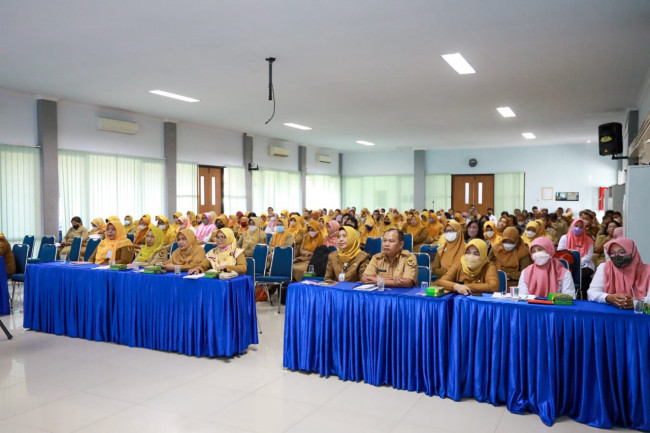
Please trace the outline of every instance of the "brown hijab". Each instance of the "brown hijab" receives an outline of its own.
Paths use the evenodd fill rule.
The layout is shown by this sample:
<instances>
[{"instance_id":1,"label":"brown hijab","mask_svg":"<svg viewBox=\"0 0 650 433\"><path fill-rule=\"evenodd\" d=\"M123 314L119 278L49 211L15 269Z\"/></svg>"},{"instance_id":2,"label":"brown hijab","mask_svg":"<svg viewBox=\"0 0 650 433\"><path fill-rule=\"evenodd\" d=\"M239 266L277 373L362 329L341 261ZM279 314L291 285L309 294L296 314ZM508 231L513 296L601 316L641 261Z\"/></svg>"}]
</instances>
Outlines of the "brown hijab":
<instances>
[{"instance_id":1,"label":"brown hijab","mask_svg":"<svg viewBox=\"0 0 650 433\"><path fill-rule=\"evenodd\" d=\"M193 268L199 266L205 261L207 261L205 251L203 247L199 245L195 233L191 230L186 228L180 231L186 238L188 242L188 247L184 250L177 248L166 263L171 263L175 265L180 265L184 268L186 267Z\"/></svg>"},{"instance_id":2,"label":"brown hijab","mask_svg":"<svg viewBox=\"0 0 650 433\"><path fill-rule=\"evenodd\" d=\"M517 229L513 227L507 227L503 232L503 240L509 240L515 243L515 248L511 251L506 250L501 242L494 244L492 250L496 260L497 268L508 273L510 272L519 270L519 263L521 259L529 254L528 248L521 238Z\"/></svg>"},{"instance_id":3,"label":"brown hijab","mask_svg":"<svg viewBox=\"0 0 650 433\"><path fill-rule=\"evenodd\" d=\"M442 248L440 264L443 268L449 270L454 265L460 262L461 257L465 254L465 244L461 226L456 220L448 220L447 225L453 228L457 235L456 240L452 243L447 241L439 248Z\"/></svg>"}]
</instances>

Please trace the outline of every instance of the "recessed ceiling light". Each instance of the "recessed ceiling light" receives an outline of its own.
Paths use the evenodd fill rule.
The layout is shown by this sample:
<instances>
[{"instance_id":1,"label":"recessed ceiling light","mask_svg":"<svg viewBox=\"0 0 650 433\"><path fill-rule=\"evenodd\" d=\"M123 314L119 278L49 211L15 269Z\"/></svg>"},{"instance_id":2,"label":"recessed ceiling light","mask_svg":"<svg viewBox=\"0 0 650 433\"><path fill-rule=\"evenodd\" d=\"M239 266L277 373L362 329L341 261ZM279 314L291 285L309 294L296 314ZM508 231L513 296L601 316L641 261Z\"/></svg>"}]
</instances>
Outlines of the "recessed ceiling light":
<instances>
[{"instance_id":1,"label":"recessed ceiling light","mask_svg":"<svg viewBox=\"0 0 650 433\"><path fill-rule=\"evenodd\" d=\"M588 145L589 144L592 143L592 140L587 140Z\"/></svg>"},{"instance_id":2,"label":"recessed ceiling light","mask_svg":"<svg viewBox=\"0 0 650 433\"><path fill-rule=\"evenodd\" d=\"M522 132L522 136L527 139L535 139L536 137L533 133L527 132L523 133Z\"/></svg>"},{"instance_id":3,"label":"recessed ceiling light","mask_svg":"<svg viewBox=\"0 0 650 433\"><path fill-rule=\"evenodd\" d=\"M199 102L199 100L197 99L184 96L160 90L152 90L148 92L150 93L162 96L179 100L187 102Z\"/></svg>"},{"instance_id":4,"label":"recessed ceiling light","mask_svg":"<svg viewBox=\"0 0 650 433\"><path fill-rule=\"evenodd\" d=\"M452 54L447 54L441 56L458 74L472 74L476 72L466 59L459 53L454 53Z\"/></svg>"},{"instance_id":5,"label":"recessed ceiling light","mask_svg":"<svg viewBox=\"0 0 650 433\"><path fill-rule=\"evenodd\" d=\"M505 106L507 107L498 107L497 110L502 116L506 118L511 117L516 117L516 115L513 110L509 107Z\"/></svg>"},{"instance_id":6,"label":"recessed ceiling light","mask_svg":"<svg viewBox=\"0 0 650 433\"><path fill-rule=\"evenodd\" d=\"M284 123L284 125L290 127L302 130L310 130L313 128L306 126L301 125L294 123Z\"/></svg>"},{"instance_id":7,"label":"recessed ceiling light","mask_svg":"<svg viewBox=\"0 0 650 433\"><path fill-rule=\"evenodd\" d=\"M368 146L373 146L376 144L371 142L361 140L357 140L356 143Z\"/></svg>"}]
</instances>

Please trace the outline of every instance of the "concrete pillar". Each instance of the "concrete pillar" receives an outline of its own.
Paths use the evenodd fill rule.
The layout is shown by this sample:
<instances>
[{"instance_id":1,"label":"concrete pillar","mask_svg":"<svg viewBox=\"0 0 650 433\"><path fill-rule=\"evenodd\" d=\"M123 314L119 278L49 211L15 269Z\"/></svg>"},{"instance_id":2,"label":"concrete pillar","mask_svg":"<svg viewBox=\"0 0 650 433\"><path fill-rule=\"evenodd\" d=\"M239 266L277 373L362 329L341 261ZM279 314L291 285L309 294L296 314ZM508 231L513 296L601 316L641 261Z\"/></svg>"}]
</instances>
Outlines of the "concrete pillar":
<instances>
[{"instance_id":1,"label":"concrete pillar","mask_svg":"<svg viewBox=\"0 0 650 433\"><path fill-rule=\"evenodd\" d=\"M165 169L166 212L166 216L169 218L178 210L177 207L177 124L172 122L164 122L164 147Z\"/></svg>"},{"instance_id":2,"label":"concrete pillar","mask_svg":"<svg viewBox=\"0 0 650 433\"><path fill-rule=\"evenodd\" d=\"M341 208L342 210L345 205L343 201L343 153L339 153L338 155L339 161L339 168L340 188L340 199L341 197L340 210Z\"/></svg>"},{"instance_id":3,"label":"concrete pillar","mask_svg":"<svg viewBox=\"0 0 650 433\"><path fill-rule=\"evenodd\" d=\"M252 209L252 173L249 168L253 161L253 137L245 134L243 136L243 160L245 171L245 179L246 201L246 209L249 211L255 211L261 213L265 211L264 209L258 209L256 210Z\"/></svg>"},{"instance_id":4,"label":"concrete pillar","mask_svg":"<svg viewBox=\"0 0 650 433\"><path fill-rule=\"evenodd\" d=\"M307 158L307 151L305 146L298 146L298 164L301 178L300 183L300 189L301 193L300 200L300 213L306 206L306 178L307 170L306 166Z\"/></svg>"},{"instance_id":5,"label":"concrete pillar","mask_svg":"<svg viewBox=\"0 0 650 433\"><path fill-rule=\"evenodd\" d=\"M41 163L41 223L43 235L54 235L58 240L59 212L59 189L58 166L58 134L57 111L57 101L38 99L37 104L37 138L40 149ZM67 221L63 221L64 229L67 229Z\"/></svg>"},{"instance_id":6,"label":"concrete pillar","mask_svg":"<svg viewBox=\"0 0 650 433\"><path fill-rule=\"evenodd\" d=\"M424 150L414 150L414 208L421 211L426 205L426 193L425 189L426 183L426 154Z\"/></svg>"}]
</instances>

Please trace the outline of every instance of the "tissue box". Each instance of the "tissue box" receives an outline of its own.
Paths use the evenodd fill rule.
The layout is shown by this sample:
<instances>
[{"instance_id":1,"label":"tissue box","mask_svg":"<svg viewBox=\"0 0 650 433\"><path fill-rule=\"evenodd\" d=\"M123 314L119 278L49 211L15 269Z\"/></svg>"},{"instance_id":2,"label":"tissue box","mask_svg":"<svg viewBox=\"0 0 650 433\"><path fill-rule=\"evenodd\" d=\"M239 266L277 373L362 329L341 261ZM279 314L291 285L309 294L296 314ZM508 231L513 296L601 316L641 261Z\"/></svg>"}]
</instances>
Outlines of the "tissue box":
<instances>
[{"instance_id":1,"label":"tissue box","mask_svg":"<svg viewBox=\"0 0 650 433\"><path fill-rule=\"evenodd\" d=\"M148 266L144 268L144 273L151 274L163 273L162 272L162 267L158 265L154 265L152 266Z\"/></svg>"},{"instance_id":2,"label":"tissue box","mask_svg":"<svg viewBox=\"0 0 650 433\"><path fill-rule=\"evenodd\" d=\"M221 275L221 271L211 270L209 270L205 272L205 277L208 278L214 279L217 278L218 280L220 273Z\"/></svg>"},{"instance_id":3,"label":"tissue box","mask_svg":"<svg viewBox=\"0 0 650 433\"><path fill-rule=\"evenodd\" d=\"M304 272L303 277L314 277L317 275L314 273L305 273Z\"/></svg>"},{"instance_id":4,"label":"tissue box","mask_svg":"<svg viewBox=\"0 0 650 433\"><path fill-rule=\"evenodd\" d=\"M437 297L443 296L445 293L444 288L437 286L431 286L426 289L426 296Z\"/></svg>"},{"instance_id":5,"label":"tissue box","mask_svg":"<svg viewBox=\"0 0 650 433\"><path fill-rule=\"evenodd\" d=\"M557 293L550 293L548 297L553 303L555 305L573 305L573 298L570 296L565 294Z\"/></svg>"},{"instance_id":6,"label":"tissue box","mask_svg":"<svg viewBox=\"0 0 650 433\"><path fill-rule=\"evenodd\" d=\"M110 266L110 270L116 270L120 271L128 269L126 264L116 264Z\"/></svg>"}]
</instances>

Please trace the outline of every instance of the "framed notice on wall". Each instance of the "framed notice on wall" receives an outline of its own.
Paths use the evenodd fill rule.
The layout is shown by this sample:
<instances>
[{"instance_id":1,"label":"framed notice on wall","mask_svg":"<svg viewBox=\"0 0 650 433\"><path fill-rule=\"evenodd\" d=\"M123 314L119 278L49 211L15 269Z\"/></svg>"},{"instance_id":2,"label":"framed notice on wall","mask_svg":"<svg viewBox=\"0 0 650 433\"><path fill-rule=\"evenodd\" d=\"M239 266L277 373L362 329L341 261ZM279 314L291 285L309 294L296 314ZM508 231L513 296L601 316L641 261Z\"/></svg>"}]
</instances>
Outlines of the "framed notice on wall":
<instances>
[{"instance_id":1,"label":"framed notice on wall","mask_svg":"<svg viewBox=\"0 0 650 433\"><path fill-rule=\"evenodd\" d=\"M579 193L577 192L557 192L555 195L555 200L558 201L579 201Z\"/></svg>"},{"instance_id":2,"label":"framed notice on wall","mask_svg":"<svg viewBox=\"0 0 650 433\"><path fill-rule=\"evenodd\" d=\"M542 190L542 200L553 200L553 188L551 187L543 187Z\"/></svg>"}]
</instances>

